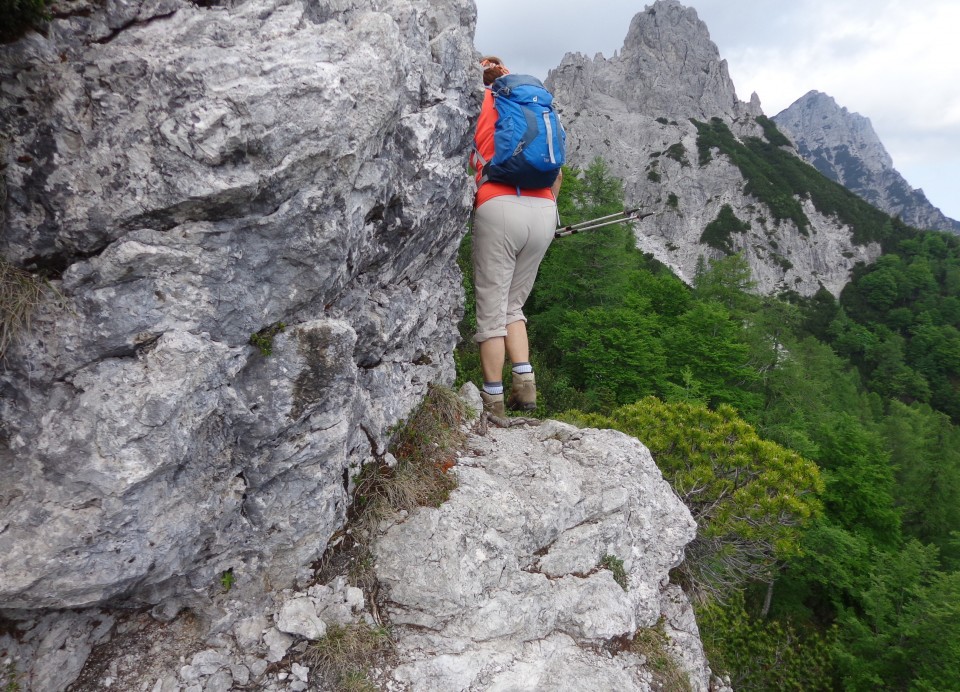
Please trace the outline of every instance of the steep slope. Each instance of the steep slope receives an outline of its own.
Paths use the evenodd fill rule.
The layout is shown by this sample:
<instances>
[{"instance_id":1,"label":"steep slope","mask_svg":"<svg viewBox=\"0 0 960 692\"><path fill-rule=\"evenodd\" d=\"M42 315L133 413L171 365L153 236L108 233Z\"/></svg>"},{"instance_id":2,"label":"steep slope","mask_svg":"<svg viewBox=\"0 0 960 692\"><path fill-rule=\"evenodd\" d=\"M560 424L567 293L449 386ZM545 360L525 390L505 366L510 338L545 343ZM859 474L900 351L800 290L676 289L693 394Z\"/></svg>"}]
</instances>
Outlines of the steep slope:
<instances>
[{"instance_id":1,"label":"steep slope","mask_svg":"<svg viewBox=\"0 0 960 692\"><path fill-rule=\"evenodd\" d=\"M463 164L479 99L471 40L476 8L468 0L439 4L425 0L291 3L261 0L207 7L180 0L91 6L0 49L2 119L10 134L4 152L5 222L0 253L20 267L47 272L60 296L42 305L29 332L6 353L0 377L0 462L6 478L0 490L0 609L68 608L114 603L154 605L167 616L186 604L205 607L203 592L229 570L240 592L287 585L316 557L345 518L351 469L384 452L389 429L419 401L430 381L451 381L462 294L454 257L469 214L472 185Z\"/></svg>"},{"instance_id":2,"label":"steep slope","mask_svg":"<svg viewBox=\"0 0 960 692\"><path fill-rule=\"evenodd\" d=\"M947 217L927 199L922 190L914 189L893 166L893 162L873 128L869 119L840 107L832 97L817 91L811 91L772 118L779 128L793 140L800 155L826 176L840 183L878 208L918 228L960 233L960 222Z\"/></svg>"},{"instance_id":3,"label":"steep slope","mask_svg":"<svg viewBox=\"0 0 960 692\"><path fill-rule=\"evenodd\" d=\"M767 293L788 289L810 296L822 285L837 295L856 261L872 261L879 253L879 246L863 237L853 240L854 229L830 213L819 212L808 193L776 188L764 196L757 189L769 183L748 179L744 161L733 152L749 143L771 146L762 123L763 114L755 94L749 104L738 100L726 64L695 11L674 0L659 0L634 17L621 50L610 59L569 53L548 77L566 122L572 164L586 166L598 155L608 162L612 173L624 181L627 202L659 213L637 227L638 246L673 268L683 279L692 280L699 257L718 257L732 251L744 251L760 290ZM715 128L713 119L730 133L730 145L722 152L700 134ZM724 225L722 242L708 243L704 235L712 221ZM784 151L768 153L773 156L789 155ZM789 206L794 210L784 214L782 207Z\"/></svg>"}]
</instances>

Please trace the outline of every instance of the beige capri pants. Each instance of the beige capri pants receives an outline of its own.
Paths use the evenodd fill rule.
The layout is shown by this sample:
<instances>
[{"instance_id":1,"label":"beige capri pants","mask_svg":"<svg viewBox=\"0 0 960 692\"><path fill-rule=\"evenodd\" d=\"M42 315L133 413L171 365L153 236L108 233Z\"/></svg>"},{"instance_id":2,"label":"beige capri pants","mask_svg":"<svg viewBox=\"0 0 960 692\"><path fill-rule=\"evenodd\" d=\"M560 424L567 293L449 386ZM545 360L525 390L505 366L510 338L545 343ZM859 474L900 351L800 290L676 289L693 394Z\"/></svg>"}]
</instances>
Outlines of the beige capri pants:
<instances>
[{"instance_id":1,"label":"beige capri pants","mask_svg":"<svg viewBox=\"0 0 960 692\"><path fill-rule=\"evenodd\" d=\"M500 195L487 200L476 209L473 228L473 259L476 306L477 330L474 340L479 343L495 337L506 337L508 324L521 320L526 321L522 308L532 289L539 266L554 236L557 217L556 202L552 199L505 195Z\"/></svg>"}]
</instances>

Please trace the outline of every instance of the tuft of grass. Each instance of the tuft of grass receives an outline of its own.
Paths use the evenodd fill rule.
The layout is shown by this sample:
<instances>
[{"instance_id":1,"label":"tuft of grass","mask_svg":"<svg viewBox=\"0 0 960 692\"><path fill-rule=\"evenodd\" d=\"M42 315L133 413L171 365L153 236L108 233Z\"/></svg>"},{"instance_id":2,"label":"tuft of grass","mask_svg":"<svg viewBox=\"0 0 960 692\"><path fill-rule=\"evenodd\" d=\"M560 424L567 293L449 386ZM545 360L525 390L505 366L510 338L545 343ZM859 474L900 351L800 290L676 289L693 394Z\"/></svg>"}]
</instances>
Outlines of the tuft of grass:
<instances>
[{"instance_id":1,"label":"tuft of grass","mask_svg":"<svg viewBox=\"0 0 960 692\"><path fill-rule=\"evenodd\" d=\"M647 667L654 676L654 680L660 684L660 689L678 692L692 692L693 689L688 675L680 666L668 650L668 639L663 625L663 617L653 628L642 628L638 630L631 643L631 649L634 653L644 656Z\"/></svg>"},{"instance_id":2,"label":"tuft of grass","mask_svg":"<svg viewBox=\"0 0 960 692\"><path fill-rule=\"evenodd\" d=\"M456 486L456 477L450 472L455 456L466 438L461 426L467 417L467 406L454 391L438 385L430 385L426 396L406 421L392 431L390 451L396 458L396 464L390 467L384 462L366 465L355 480L354 500L349 511L347 525L333 548L328 549L317 567L317 578L320 583L345 572L350 583L361 588L369 596L374 619L380 621L375 601L377 588L371 545L381 522L402 510L411 510L419 506L437 507L445 501ZM392 653L394 646L388 630L361 622L353 625L329 627L325 636L308 649L305 658L332 685L342 692L375 692L378 688L370 681L367 671Z\"/></svg>"},{"instance_id":3,"label":"tuft of grass","mask_svg":"<svg viewBox=\"0 0 960 692\"><path fill-rule=\"evenodd\" d=\"M326 635L310 646L307 653L307 659L315 668L322 675L341 692L374 692L378 689L369 678L367 671L376 665L379 659L391 652L394 646L389 630L383 627L375 627L361 622L348 625L333 625L328 628Z\"/></svg>"},{"instance_id":4,"label":"tuft of grass","mask_svg":"<svg viewBox=\"0 0 960 692\"><path fill-rule=\"evenodd\" d=\"M628 577L624 565L623 560L612 555L606 554L601 559L599 563L600 567L610 570L616 583L622 587L624 591L628 591Z\"/></svg>"},{"instance_id":5,"label":"tuft of grass","mask_svg":"<svg viewBox=\"0 0 960 692\"><path fill-rule=\"evenodd\" d=\"M354 671L350 671L342 676L340 680L340 690L343 692L379 692L379 688L375 684L371 682L366 672L359 670Z\"/></svg>"},{"instance_id":6,"label":"tuft of grass","mask_svg":"<svg viewBox=\"0 0 960 692\"><path fill-rule=\"evenodd\" d=\"M43 280L11 264L4 258L0 256L0 357L4 354L7 348L19 334L29 329L31 315L42 299L47 285Z\"/></svg>"},{"instance_id":7,"label":"tuft of grass","mask_svg":"<svg viewBox=\"0 0 960 692\"><path fill-rule=\"evenodd\" d=\"M431 385L425 398L406 421L394 431L390 451L398 461L392 468L384 463L367 465L357 479L353 518L356 526L371 535L379 523L396 512L422 506L438 507L445 502L456 485L456 478L448 472L453 467L456 451L466 437L459 427L467 415L465 404L455 391L436 385Z\"/></svg>"}]
</instances>

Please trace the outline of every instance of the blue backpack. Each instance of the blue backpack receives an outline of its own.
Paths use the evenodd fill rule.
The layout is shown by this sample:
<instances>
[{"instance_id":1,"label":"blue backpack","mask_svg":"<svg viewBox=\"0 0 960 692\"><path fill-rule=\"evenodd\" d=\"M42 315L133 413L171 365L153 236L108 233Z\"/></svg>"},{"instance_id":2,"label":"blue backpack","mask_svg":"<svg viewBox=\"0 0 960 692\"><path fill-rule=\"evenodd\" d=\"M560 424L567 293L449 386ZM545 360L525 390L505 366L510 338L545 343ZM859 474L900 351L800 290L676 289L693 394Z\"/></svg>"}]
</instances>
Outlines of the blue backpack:
<instances>
[{"instance_id":1,"label":"blue backpack","mask_svg":"<svg viewBox=\"0 0 960 692\"><path fill-rule=\"evenodd\" d=\"M565 132L553 107L553 96L536 77L525 75L507 74L495 80L491 85L498 115L494 135L495 153L491 161L483 166L481 183L487 180L504 183L523 189L538 189L552 186L565 160Z\"/></svg>"}]
</instances>

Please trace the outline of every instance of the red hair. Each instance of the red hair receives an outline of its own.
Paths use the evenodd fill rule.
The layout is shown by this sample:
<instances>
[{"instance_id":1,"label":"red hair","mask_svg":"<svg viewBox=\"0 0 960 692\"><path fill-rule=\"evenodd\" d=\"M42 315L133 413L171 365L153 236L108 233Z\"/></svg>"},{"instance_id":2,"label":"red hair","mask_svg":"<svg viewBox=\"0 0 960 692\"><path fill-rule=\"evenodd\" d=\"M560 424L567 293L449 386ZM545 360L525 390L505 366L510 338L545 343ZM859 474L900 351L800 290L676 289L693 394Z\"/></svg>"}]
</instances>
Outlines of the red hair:
<instances>
[{"instance_id":1,"label":"red hair","mask_svg":"<svg viewBox=\"0 0 960 692\"><path fill-rule=\"evenodd\" d=\"M493 81L502 76L510 73L503 64L501 59L496 56L483 56L479 62L484 69L483 80L485 86L491 85Z\"/></svg>"}]
</instances>

